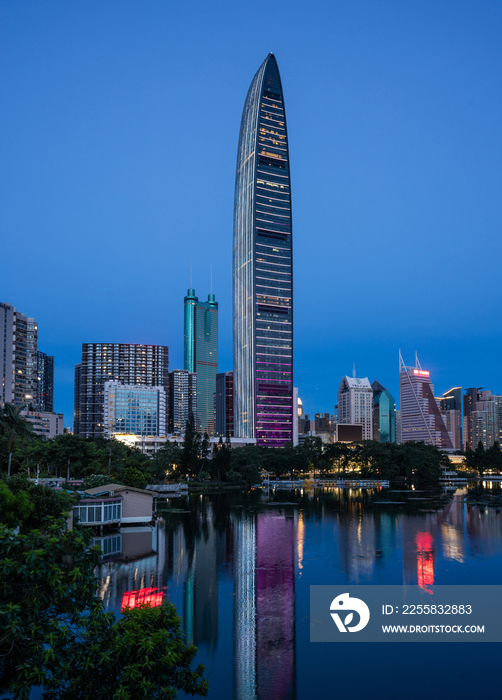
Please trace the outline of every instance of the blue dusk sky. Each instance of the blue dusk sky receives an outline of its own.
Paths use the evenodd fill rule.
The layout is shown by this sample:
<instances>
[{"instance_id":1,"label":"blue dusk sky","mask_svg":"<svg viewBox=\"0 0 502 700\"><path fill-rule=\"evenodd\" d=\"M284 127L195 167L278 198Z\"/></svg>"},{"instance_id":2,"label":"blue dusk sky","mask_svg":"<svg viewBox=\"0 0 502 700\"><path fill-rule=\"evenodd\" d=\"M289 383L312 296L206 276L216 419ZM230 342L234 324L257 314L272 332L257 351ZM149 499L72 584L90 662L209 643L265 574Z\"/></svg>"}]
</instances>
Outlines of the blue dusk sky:
<instances>
[{"instance_id":1,"label":"blue dusk sky","mask_svg":"<svg viewBox=\"0 0 502 700\"><path fill-rule=\"evenodd\" d=\"M501 329L502 3L498 1L426 0L283 1L232 1L98 0L5 0L0 4L1 108L0 298L39 322L39 349L55 356L55 407L70 425L73 417L73 366L79 361L82 341L168 344L171 369L183 364L183 305L193 260L193 284L199 297L206 300L213 268L213 289L220 306L219 370L232 369L232 238L235 167L241 113L250 81L270 50L276 55L283 83L289 135L292 183L294 256L295 381L306 412L333 411L340 379L356 364L357 376L380 380L398 399L398 349L411 365L416 349L423 367L429 369L438 395L453 386L482 386L502 394Z\"/></svg>"}]
</instances>

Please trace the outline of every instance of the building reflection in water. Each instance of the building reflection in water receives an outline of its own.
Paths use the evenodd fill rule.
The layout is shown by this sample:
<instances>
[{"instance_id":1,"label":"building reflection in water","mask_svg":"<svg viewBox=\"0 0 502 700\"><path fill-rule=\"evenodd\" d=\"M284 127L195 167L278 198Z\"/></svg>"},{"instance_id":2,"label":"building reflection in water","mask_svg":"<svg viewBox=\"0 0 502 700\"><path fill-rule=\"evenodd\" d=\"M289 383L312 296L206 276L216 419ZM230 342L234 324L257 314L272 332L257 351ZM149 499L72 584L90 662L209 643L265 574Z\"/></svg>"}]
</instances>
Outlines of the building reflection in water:
<instances>
[{"instance_id":1,"label":"building reflection in water","mask_svg":"<svg viewBox=\"0 0 502 700\"><path fill-rule=\"evenodd\" d=\"M295 684L295 609L294 596L296 531L293 514L287 515L272 508L268 512L255 514L240 514L235 518L234 557L234 697L238 700L292 700L296 697Z\"/></svg>"},{"instance_id":2,"label":"building reflection in water","mask_svg":"<svg viewBox=\"0 0 502 700\"><path fill-rule=\"evenodd\" d=\"M438 510L367 508L364 502L372 493L335 489L333 493L291 494L299 506L295 508L274 503L273 496L208 496L187 499L185 512L179 509L154 528L133 528L103 536L100 543L108 555L99 569L101 595L107 608L119 611L123 605L133 606L147 600L152 604L168 597L182 614L187 642L199 647L200 661L210 667L207 657L228 668L233 647L233 700L294 700L296 694L295 607L295 570L299 579L298 590L304 590L307 583L331 582L322 576L329 576L333 583L399 583L421 586L425 592L451 578L450 563L464 564L466 572L472 558L502 555L502 516L496 509L467 505L460 490ZM233 640L224 621L233 615ZM217 646L219 634L223 641Z\"/></svg>"},{"instance_id":3,"label":"building reflection in water","mask_svg":"<svg viewBox=\"0 0 502 700\"><path fill-rule=\"evenodd\" d=\"M417 532L415 537L417 550L417 576L418 586L427 592L432 593L431 587L434 585L434 572L433 549L433 538L429 532Z\"/></svg>"}]
</instances>

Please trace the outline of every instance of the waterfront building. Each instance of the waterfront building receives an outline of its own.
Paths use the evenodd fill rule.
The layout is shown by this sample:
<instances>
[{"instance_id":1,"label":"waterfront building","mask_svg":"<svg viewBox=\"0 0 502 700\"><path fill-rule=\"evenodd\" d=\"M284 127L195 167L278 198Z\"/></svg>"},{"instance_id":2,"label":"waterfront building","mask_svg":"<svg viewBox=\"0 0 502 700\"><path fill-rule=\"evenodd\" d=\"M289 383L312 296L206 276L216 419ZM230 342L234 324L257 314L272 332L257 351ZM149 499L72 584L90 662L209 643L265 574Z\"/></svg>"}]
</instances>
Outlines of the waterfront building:
<instances>
[{"instance_id":1,"label":"waterfront building","mask_svg":"<svg viewBox=\"0 0 502 700\"><path fill-rule=\"evenodd\" d=\"M0 403L26 404L34 407L37 403L37 361L38 325L34 318L25 316L9 303L0 303L0 363L1 370Z\"/></svg>"},{"instance_id":2,"label":"waterfront building","mask_svg":"<svg viewBox=\"0 0 502 700\"><path fill-rule=\"evenodd\" d=\"M293 420L292 445L296 447L299 443L299 435L298 431L299 425L299 418L301 415L303 410L302 406L302 402L298 395L298 388L294 386L293 391L293 405L294 409Z\"/></svg>"},{"instance_id":3,"label":"waterfront building","mask_svg":"<svg viewBox=\"0 0 502 700\"><path fill-rule=\"evenodd\" d=\"M236 172L233 245L233 332L234 354L234 431L236 435L257 439L258 444L268 446L282 446L293 439L293 329L292 260L292 230L289 153L283 93L277 63L273 54L269 54L254 76L246 98L241 121Z\"/></svg>"},{"instance_id":4,"label":"waterfront building","mask_svg":"<svg viewBox=\"0 0 502 700\"><path fill-rule=\"evenodd\" d=\"M184 299L184 369L197 375L197 408L196 421L197 429L214 436L215 424L216 376L218 372L218 304L213 293L208 294L208 302L200 302L195 294L195 290L191 287Z\"/></svg>"},{"instance_id":5,"label":"waterfront building","mask_svg":"<svg viewBox=\"0 0 502 700\"><path fill-rule=\"evenodd\" d=\"M444 393L439 400L441 413L448 431L452 436L453 447L457 450L463 450L462 429L462 404L461 387L455 387Z\"/></svg>"},{"instance_id":6,"label":"waterfront building","mask_svg":"<svg viewBox=\"0 0 502 700\"><path fill-rule=\"evenodd\" d=\"M127 385L120 382L104 382L104 411L105 437L110 438L117 434L131 434L145 436L154 436L165 435L167 430L166 411L166 390L163 386Z\"/></svg>"},{"instance_id":7,"label":"waterfront building","mask_svg":"<svg viewBox=\"0 0 502 700\"><path fill-rule=\"evenodd\" d=\"M344 376L342 378L338 392L338 425L344 424L357 425L362 425L362 440L373 440L373 391L368 378L359 378Z\"/></svg>"},{"instance_id":8,"label":"waterfront building","mask_svg":"<svg viewBox=\"0 0 502 700\"><path fill-rule=\"evenodd\" d=\"M33 411L25 409L21 411L21 416L33 424L33 432L35 435L47 438L52 438L58 435L64 434L64 414L45 411Z\"/></svg>"},{"instance_id":9,"label":"waterfront building","mask_svg":"<svg viewBox=\"0 0 502 700\"><path fill-rule=\"evenodd\" d=\"M75 410L74 433L86 437L101 437L105 436L104 397L105 382L117 382L128 385L155 387L163 387L167 392L168 382L168 364L169 352L167 346L113 343L83 343L82 348L82 360L75 368Z\"/></svg>"},{"instance_id":10,"label":"waterfront building","mask_svg":"<svg viewBox=\"0 0 502 700\"><path fill-rule=\"evenodd\" d=\"M431 381L430 371L422 369L417 357L415 367L406 367L399 352L400 370L400 400L401 422L401 442L414 441L422 441L428 444L432 444L445 449L453 449L453 443L452 436L447 430L443 417L440 411L439 402L434 395L434 386Z\"/></svg>"},{"instance_id":11,"label":"waterfront building","mask_svg":"<svg viewBox=\"0 0 502 700\"><path fill-rule=\"evenodd\" d=\"M233 398L233 371L216 374L216 414L215 435L226 437L228 434L231 438L234 434L233 407L234 396Z\"/></svg>"},{"instance_id":12,"label":"waterfront building","mask_svg":"<svg viewBox=\"0 0 502 700\"><path fill-rule=\"evenodd\" d=\"M185 370L177 369L169 372L169 389L168 432L171 434L181 434L185 432L186 424L192 416L196 417L197 413L198 388L197 383L197 374Z\"/></svg>"},{"instance_id":13,"label":"waterfront building","mask_svg":"<svg viewBox=\"0 0 502 700\"><path fill-rule=\"evenodd\" d=\"M371 385L373 393L373 440L384 443L392 443L396 442L395 409L395 402L393 397L389 391L384 388L376 379Z\"/></svg>"},{"instance_id":14,"label":"waterfront building","mask_svg":"<svg viewBox=\"0 0 502 700\"><path fill-rule=\"evenodd\" d=\"M43 352L37 350L37 395L35 405L38 411L45 412L53 412L54 380L54 356L50 356Z\"/></svg>"}]
</instances>

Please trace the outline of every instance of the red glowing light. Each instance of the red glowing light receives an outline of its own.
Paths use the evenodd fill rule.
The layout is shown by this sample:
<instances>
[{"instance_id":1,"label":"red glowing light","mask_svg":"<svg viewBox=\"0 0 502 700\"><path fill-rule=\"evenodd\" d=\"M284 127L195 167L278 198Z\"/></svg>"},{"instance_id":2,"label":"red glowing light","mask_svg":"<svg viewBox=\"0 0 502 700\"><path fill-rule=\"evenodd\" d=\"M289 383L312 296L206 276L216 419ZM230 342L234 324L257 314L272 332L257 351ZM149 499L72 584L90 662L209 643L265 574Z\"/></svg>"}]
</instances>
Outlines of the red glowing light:
<instances>
[{"instance_id":1,"label":"red glowing light","mask_svg":"<svg viewBox=\"0 0 502 700\"><path fill-rule=\"evenodd\" d=\"M414 369L413 371L415 375L419 376L428 377L430 376L430 372L428 371L418 369Z\"/></svg>"},{"instance_id":2,"label":"red glowing light","mask_svg":"<svg viewBox=\"0 0 502 700\"><path fill-rule=\"evenodd\" d=\"M161 591L156 588L145 588L137 591L126 591L123 596L122 600L121 609L122 611L127 608L134 608L140 605L148 605L151 607L156 607L161 605L163 601L163 591Z\"/></svg>"},{"instance_id":3,"label":"red glowing light","mask_svg":"<svg viewBox=\"0 0 502 700\"><path fill-rule=\"evenodd\" d=\"M434 584L433 540L432 536L427 532L419 532L416 534L417 554L417 568L418 586L431 594L433 592L427 589Z\"/></svg>"}]
</instances>

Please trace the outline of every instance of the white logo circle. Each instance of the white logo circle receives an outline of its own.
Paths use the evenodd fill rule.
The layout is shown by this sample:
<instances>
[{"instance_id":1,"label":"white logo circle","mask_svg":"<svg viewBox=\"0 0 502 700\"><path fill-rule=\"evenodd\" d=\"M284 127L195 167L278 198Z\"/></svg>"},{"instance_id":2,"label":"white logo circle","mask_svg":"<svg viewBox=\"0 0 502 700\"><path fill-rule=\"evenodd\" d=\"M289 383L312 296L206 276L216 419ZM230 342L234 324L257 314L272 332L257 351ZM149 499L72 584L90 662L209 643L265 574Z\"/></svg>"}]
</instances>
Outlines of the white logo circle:
<instances>
[{"instance_id":1,"label":"white logo circle","mask_svg":"<svg viewBox=\"0 0 502 700\"><path fill-rule=\"evenodd\" d=\"M331 615L340 632L356 632L362 630L368 624L370 617L370 612L368 607L365 602L355 597L351 597L347 592L336 597L330 605ZM346 611L354 611L358 613L360 618L358 623L351 627L350 624L354 617L353 612L349 612L346 616L343 623L338 613Z\"/></svg>"}]
</instances>

